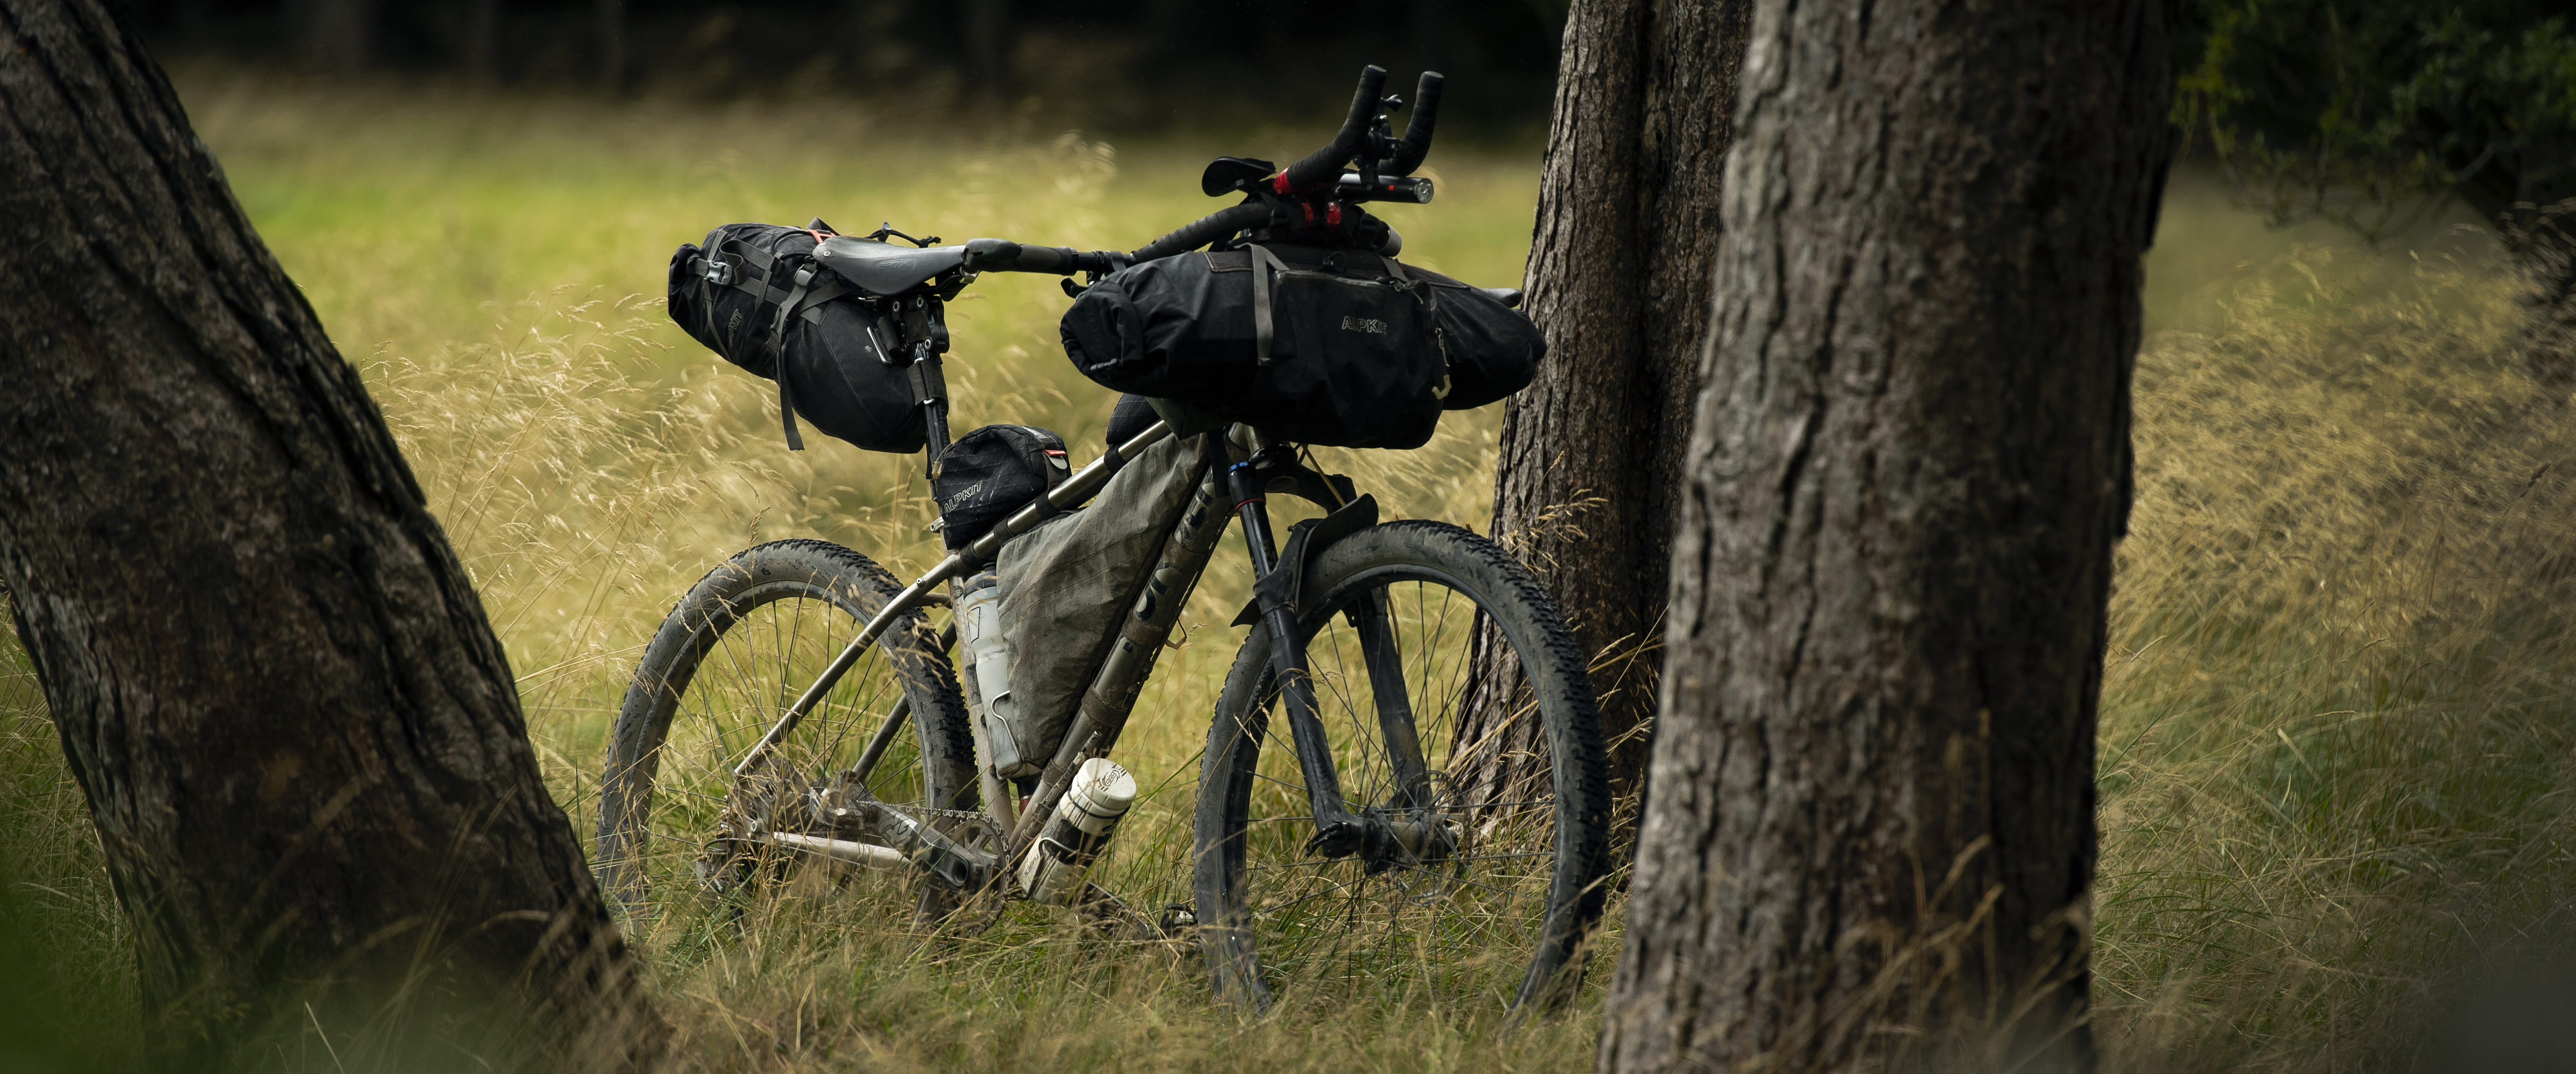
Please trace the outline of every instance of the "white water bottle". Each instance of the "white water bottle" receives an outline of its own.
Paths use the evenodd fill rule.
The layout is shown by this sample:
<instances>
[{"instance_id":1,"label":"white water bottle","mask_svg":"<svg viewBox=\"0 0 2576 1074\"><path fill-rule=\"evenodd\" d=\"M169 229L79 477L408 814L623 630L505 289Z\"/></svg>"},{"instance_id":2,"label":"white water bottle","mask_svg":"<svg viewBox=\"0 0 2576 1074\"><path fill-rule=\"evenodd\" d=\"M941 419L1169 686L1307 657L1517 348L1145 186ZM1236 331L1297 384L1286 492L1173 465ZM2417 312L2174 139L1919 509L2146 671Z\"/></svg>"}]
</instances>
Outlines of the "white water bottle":
<instances>
[{"instance_id":1,"label":"white water bottle","mask_svg":"<svg viewBox=\"0 0 2576 1074\"><path fill-rule=\"evenodd\" d=\"M959 625L960 638L975 669L977 691L981 697L991 766L995 774L1006 778L1025 774L1030 766L1018 741L1016 704L1010 689L1009 666L1011 650L1000 628L997 578L988 570L971 579L956 604L956 620Z\"/></svg>"},{"instance_id":2,"label":"white water bottle","mask_svg":"<svg viewBox=\"0 0 2576 1074\"><path fill-rule=\"evenodd\" d=\"M1072 905L1082 893L1088 868L1097 858L1138 794L1133 775L1104 757L1085 760L1054 813L1020 864L1017 879L1033 901L1057 905Z\"/></svg>"}]
</instances>

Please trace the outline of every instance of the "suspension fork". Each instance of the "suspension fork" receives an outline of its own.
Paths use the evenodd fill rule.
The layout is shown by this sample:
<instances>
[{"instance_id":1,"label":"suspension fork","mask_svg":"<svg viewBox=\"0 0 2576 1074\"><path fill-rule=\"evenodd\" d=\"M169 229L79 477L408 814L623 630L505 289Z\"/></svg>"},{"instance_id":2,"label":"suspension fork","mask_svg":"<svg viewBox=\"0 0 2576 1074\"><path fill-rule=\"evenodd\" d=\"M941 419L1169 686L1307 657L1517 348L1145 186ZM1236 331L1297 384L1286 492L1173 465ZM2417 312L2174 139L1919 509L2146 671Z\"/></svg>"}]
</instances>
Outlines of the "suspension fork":
<instances>
[{"instance_id":1,"label":"suspension fork","mask_svg":"<svg viewBox=\"0 0 2576 1074\"><path fill-rule=\"evenodd\" d=\"M1283 587L1262 587L1261 612L1270 635L1275 679L1288 716L1293 744L1307 788L1316 832L1307 849L1335 859L1360 851L1367 842L1367 827L1346 805L1319 717L1313 681L1291 603L1295 596ZM1265 578L1281 567L1266 511L1265 484L1254 459L1229 466L1228 478L1257 578Z\"/></svg>"},{"instance_id":2,"label":"suspension fork","mask_svg":"<svg viewBox=\"0 0 2576 1074\"><path fill-rule=\"evenodd\" d=\"M1398 806L1415 810L1432 805L1434 797L1406 685L1402 654L1398 649L1388 611L1388 597L1384 589L1371 589L1346 614L1357 633L1370 680L1382 738L1395 776Z\"/></svg>"}]
</instances>

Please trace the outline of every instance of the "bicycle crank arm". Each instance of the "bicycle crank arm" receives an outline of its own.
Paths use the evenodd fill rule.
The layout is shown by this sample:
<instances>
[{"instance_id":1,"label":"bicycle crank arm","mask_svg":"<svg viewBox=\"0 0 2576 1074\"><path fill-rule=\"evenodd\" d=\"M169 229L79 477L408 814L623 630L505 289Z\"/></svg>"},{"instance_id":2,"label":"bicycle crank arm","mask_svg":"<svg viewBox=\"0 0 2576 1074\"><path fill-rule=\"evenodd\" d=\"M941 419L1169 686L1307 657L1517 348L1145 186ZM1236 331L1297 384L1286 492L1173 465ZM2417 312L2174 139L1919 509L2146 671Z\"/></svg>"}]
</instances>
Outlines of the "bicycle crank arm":
<instances>
[{"instance_id":1,"label":"bicycle crank arm","mask_svg":"<svg viewBox=\"0 0 2576 1074\"><path fill-rule=\"evenodd\" d=\"M898 835L898 839L910 852L886 849L886 853L936 874L959 889L982 888L998 871L999 858L956 841L937 829L874 797L863 785L849 783L837 789L845 806L868 812L878 824L879 833ZM840 843L845 841L796 836L786 838L821 843ZM772 841L780 840L784 833L771 834ZM817 847L829 854L831 849Z\"/></svg>"},{"instance_id":2,"label":"bicycle crank arm","mask_svg":"<svg viewBox=\"0 0 2576 1074\"><path fill-rule=\"evenodd\" d=\"M883 872L897 872L911 869L914 863L900 852L891 848L855 841L816 837L784 832L769 832L765 838L772 845L818 854Z\"/></svg>"}]
</instances>

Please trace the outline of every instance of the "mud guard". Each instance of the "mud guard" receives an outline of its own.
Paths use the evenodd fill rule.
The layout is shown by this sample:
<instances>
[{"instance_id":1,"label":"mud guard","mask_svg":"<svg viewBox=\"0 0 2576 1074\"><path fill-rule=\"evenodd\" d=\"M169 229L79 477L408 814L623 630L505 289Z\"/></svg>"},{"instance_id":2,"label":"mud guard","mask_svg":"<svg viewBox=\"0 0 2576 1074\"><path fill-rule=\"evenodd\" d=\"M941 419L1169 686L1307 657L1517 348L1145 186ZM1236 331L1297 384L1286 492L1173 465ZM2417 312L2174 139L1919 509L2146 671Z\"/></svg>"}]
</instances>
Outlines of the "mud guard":
<instances>
[{"instance_id":1,"label":"mud guard","mask_svg":"<svg viewBox=\"0 0 2576 1074\"><path fill-rule=\"evenodd\" d=\"M1325 516L1304 520L1292 526L1273 571L1254 582L1254 596L1230 625L1239 627L1259 624L1267 607L1281 605L1294 612L1306 569L1316 555L1334 543L1378 523L1380 511L1372 495L1363 495Z\"/></svg>"}]
</instances>

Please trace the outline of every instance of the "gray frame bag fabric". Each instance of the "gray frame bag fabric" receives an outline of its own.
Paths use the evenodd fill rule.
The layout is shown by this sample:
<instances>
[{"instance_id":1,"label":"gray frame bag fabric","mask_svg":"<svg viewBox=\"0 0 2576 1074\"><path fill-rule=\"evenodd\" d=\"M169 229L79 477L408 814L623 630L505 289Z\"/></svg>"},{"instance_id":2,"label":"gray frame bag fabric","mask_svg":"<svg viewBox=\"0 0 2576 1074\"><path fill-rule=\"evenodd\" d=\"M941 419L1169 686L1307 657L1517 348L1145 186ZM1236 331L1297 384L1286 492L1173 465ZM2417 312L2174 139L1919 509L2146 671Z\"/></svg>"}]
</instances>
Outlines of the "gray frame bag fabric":
<instances>
[{"instance_id":1,"label":"gray frame bag fabric","mask_svg":"<svg viewBox=\"0 0 2576 1074\"><path fill-rule=\"evenodd\" d=\"M1005 544L998 555L999 619L1013 650L1008 681L1019 765L996 774L1006 777L1035 775L1058 747L1077 706L1117 636L1121 618L1132 609L1205 472L1203 436L1168 438L1122 466L1091 504L1046 522Z\"/></svg>"}]
</instances>

